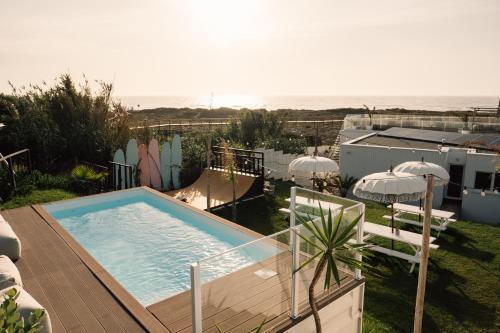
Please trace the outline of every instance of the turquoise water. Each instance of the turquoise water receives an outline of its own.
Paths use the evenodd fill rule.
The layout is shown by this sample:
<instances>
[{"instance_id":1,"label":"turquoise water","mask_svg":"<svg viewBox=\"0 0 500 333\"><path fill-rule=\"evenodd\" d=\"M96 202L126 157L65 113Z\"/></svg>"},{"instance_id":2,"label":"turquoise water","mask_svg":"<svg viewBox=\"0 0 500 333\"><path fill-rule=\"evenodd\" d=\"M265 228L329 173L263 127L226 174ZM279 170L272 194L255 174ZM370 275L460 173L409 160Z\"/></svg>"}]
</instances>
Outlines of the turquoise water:
<instances>
[{"instance_id":1,"label":"turquoise water","mask_svg":"<svg viewBox=\"0 0 500 333\"><path fill-rule=\"evenodd\" d=\"M109 273L143 305L150 305L183 291L190 289L190 264L207 257L215 255L254 240L255 238L196 212L152 194L142 189L135 189L131 191L116 192L95 197L64 201L59 203L45 205L44 207ZM202 282L206 282L234 271L269 257L277 252L276 248L269 246L249 246L228 253L216 260L209 261L201 267Z\"/></svg>"}]
</instances>

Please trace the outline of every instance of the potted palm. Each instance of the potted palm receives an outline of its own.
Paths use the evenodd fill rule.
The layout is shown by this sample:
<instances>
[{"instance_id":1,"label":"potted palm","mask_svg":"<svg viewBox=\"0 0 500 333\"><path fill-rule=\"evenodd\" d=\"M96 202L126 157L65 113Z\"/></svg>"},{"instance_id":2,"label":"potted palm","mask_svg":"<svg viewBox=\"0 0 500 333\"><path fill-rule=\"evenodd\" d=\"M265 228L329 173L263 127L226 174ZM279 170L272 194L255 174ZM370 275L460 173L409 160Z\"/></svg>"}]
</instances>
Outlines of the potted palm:
<instances>
[{"instance_id":1,"label":"potted palm","mask_svg":"<svg viewBox=\"0 0 500 333\"><path fill-rule=\"evenodd\" d=\"M308 290L309 303L314 320L317 333L322 333L321 321L315 297L314 291L316 286L325 271L324 284L324 289L327 290L331 287L332 276L339 287L341 285L338 264L339 263L345 264L349 269L360 269L367 266L360 260L356 259L355 254L360 254L362 255L366 253L367 244L349 242L356 234L355 228L363 215L360 215L350 222L346 224L343 218L343 208L336 217L333 217L330 208L326 218L320 205L320 223L316 222L317 218L313 219L310 217L305 218L300 214L295 214L297 219L302 223L303 227L310 232L310 236L306 236L298 231L298 229L294 229L295 233L317 252L303 263L299 268L294 271L296 273L314 261L317 261L315 271Z\"/></svg>"}]
</instances>

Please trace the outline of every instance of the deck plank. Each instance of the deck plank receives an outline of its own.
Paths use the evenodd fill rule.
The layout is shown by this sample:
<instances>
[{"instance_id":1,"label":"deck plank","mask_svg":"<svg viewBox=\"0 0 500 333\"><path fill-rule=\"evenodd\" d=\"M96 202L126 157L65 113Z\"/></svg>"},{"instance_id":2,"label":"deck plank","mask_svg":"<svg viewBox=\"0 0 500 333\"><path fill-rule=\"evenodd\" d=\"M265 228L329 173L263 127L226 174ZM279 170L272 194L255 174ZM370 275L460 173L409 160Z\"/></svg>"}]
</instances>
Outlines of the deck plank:
<instances>
[{"instance_id":1,"label":"deck plank","mask_svg":"<svg viewBox=\"0 0 500 333\"><path fill-rule=\"evenodd\" d=\"M159 327L172 332L191 333L191 291L183 292L168 299L144 308L137 301L127 302L130 295L122 288L114 289L109 286L118 283L58 223L31 207L24 208L1 212L20 238L23 245L22 257L16 264L20 271L26 288L47 310L51 316L54 332L97 333L139 333L146 332L144 321L152 323L152 331L157 332ZM216 332L215 325L219 325L229 332L241 332L258 326L265 318L267 327L283 327L292 322L289 316L291 288L291 255L285 246L284 251L277 255L203 285L202 291L203 311L202 316L204 332ZM308 312L307 295L307 287L315 268L311 265L300 272L299 279L300 312ZM276 271L276 275L266 279L256 276L255 271L264 268ZM327 292L319 297L326 302L333 299L339 288L332 288ZM343 274L342 279L348 283L353 280L351 275ZM319 289L323 283L318 283Z\"/></svg>"},{"instance_id":2,"label":"deck plank","mask_svg":"<svg viewBox=\"0 0 500 333\"><path fill-rule=\"evenodd\" d=\"M2 214L20 238L22 246L22 254L16 265L20 271L24 284L25 289L37 299L47 310L51 318L54 333L67 333L71 332L88 333L122 333L126 332L135 333L146 332L134 318L114 297L102 284L60 236L30 206L11 210L3 211Z\"/></svg>"}]
</instances>

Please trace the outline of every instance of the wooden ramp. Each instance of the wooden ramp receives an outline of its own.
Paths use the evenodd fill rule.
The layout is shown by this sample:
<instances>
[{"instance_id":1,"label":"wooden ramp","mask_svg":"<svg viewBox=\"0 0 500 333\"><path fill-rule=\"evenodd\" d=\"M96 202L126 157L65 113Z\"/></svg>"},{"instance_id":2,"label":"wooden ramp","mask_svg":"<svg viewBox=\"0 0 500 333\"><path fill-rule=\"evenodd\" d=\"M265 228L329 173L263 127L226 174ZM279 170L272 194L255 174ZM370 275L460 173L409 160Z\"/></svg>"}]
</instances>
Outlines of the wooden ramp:
<instances>
[{"instance_id":1,"label":"wooden ramp","mask_svg":"<svg viewBox=\"0 0 500 333\"><path fill-rule=\"evenodd\" d=\"M193 206L199 209L206 210L207 208L207 186L210 181L211 203L211 208L226 204L232 201L233 197L233 187L231 182L226 177L223 171L215 169L206 169L198 179L194 183L187 187L178 190L167 192L168 195L180 199ZM237 172L236 177L236 200L237 200L244 196L252 187L258 177L254 175L245 175Z\"/></svg>"}]
</instances>

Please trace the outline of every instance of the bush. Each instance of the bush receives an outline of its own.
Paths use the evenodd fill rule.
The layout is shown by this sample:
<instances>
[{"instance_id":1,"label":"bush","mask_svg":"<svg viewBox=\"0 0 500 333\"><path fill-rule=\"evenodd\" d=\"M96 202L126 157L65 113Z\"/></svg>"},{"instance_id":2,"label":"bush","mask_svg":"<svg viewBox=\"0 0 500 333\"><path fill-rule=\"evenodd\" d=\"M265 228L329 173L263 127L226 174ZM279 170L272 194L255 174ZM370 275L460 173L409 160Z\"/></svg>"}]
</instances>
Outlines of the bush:
<instances>
[{"instance_id":1,"label":"bush","mask_svg":"<svg viewBox=\"0 0 500 333\"><path fill-rule=\"evenodd\" d=\"M107 173L103 172L96 172L91 168L85 165L79 165L74 168L71 173L72 182L71 185L71 189L77 193L86 194L93 194L101 192L103 188L104 183L108 175Z\"/></svg>"},{"instance_id":2,"label":"bush","mask_svg":"<svg viewBox=\"0 0 500 333\"><path fill-rule=\"evenodd\" d=\"M100 88L95 94L91 91L87 82L81 87L77 88L69 75L62 75L53 87L49 88L33 86L19 90L14 88L11 95L0 94L0 118L7 126L0 131L0 150L4 153L30 148L33 164L38 168L44 170L54 170L58 165L79 160L100 163L108 161L112 153L117 147L124 146L129 137L128 115L126 109L119 104L112 101L111 97L112 85L100 82Z\"/></svg>"},{"instance_id":3,"label":"bush","mask_svg":"<svg viewBox=\"0 0 500 333\"><path fill-rule=\"evenodd\" d=\"M270 139L265 141L261 144L264 148L269 149L273 149L277 151L280 150L284 153L291 154L304 154L307 146L307 143L305 138L290 134L285 136Z\"/></svg>"},{"instance_id":4,"label":"bush","mask_svg":"<svg viewBox=\"0 0 500 333\"><path fill-rule=\"evenodd\" d=\"M14 288L8 290L4 299L0 307L0 332L13 333L33 333L38 332L41 327L41 320L45 313L44 309L38 309L29 314L28 318L25 322L24 320L19 312L16 300L19 295L18 291Z\"/></svg>"},{"instance_id":5,"label":"bush","mask_svg":"<svg viewBox=\"0 0 500 333\"><path fill-rule=\"evenodd\" d=\"M12 179L11 178L7 169L7 168L2 165L0 165L0 198L5 201L9 199L11 196L13 189Z\"/></svg>"},{"instance_id":6,"label":"bush","mask_svg":"<svg viewBox=\"0 0 500 333\"><path fill-rule=\"evenodd\" d=\"M34 170L31 174L25 176L19 183L21 185L31 185L38 189L54 189L54 188L66 190L70 190L71 186L71 180L69 176L65 175L54 175L43 173L38 170Z\"/></svg>"}]
</instances>

